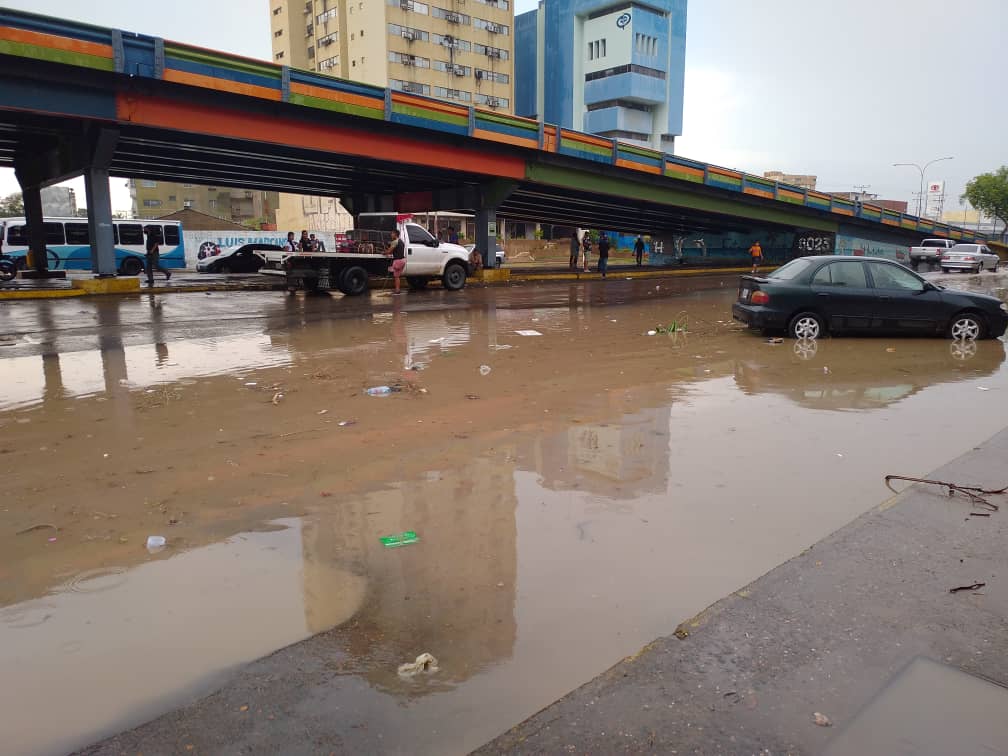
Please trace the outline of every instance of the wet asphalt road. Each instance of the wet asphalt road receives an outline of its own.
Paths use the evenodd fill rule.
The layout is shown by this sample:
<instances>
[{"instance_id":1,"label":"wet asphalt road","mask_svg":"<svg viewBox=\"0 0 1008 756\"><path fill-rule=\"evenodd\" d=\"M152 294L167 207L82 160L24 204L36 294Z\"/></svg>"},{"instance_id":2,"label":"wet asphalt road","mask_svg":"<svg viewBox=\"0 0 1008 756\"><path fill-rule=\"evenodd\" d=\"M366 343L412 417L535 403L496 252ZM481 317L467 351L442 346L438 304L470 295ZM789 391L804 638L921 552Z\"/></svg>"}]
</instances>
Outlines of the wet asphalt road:
<instances>
[{"instance_id":1,"label":"wet asphalt road","mask_svg":"<svg viewBox=\"0 0 1008 756\"><path fill-rule=\"evenodd\" d=\"M1 305L0 471L8 489L0 523L0 669L7 684L24 693L0 710L0 727L18 753L64 753L155 719L94 749L97 753L218 751L460 753L477 747L885 499L885 473L923 474L1008 426L1003 341L958 345L939 339L828 338L813 349L771 344L729 322L734 276L700 291L693 282L633 281L349 298L258 293L160 295ZM439 658L438 672L405 679L395 669L425 650ZM419 543L389 551L378 538L409 530L419 533ZM1001 276L951 278L981 290L1000 291ZM687 326L687 333L649 338L647 330L674 321ZM365 396L362 389L383 383L402 390L383 399ZM146 537L166 534L168 548L148 554ZM45 709L54 724L40 729L35 712Z\"/></svg>"}]
</instances>

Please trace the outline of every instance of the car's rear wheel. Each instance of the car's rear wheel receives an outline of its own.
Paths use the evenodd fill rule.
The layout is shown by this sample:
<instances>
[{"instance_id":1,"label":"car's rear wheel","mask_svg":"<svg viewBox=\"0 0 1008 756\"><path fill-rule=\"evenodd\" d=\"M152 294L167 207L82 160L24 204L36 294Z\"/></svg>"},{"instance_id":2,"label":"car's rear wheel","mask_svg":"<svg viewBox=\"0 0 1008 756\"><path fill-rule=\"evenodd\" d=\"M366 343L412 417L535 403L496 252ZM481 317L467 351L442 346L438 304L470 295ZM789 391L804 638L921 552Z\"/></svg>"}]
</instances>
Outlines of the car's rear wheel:
<instances>
[{"instance_id":1,"label":"car's rear wheel","mask_svg":"<svg viewBox=\"0 0 1008 756\"><path fill-rule=\"evenodd\" d=\"M951 339L957 340L973 341L984 338L986 331L986 326L981 317L973 313L961 313L954 316L951 321L948 330L948 335Z\"/></svg>"},{"instance_id":2,"label":"car's rear wheel","mask_svg":"<svg viewBox=\"0 0 1008 756\"><path fill-rule=\"evenodd\" d=\"M788 333L792 338L801 339L816 339L825 334L825 327L823 322L819 315L811 312L802 312L793 317L788 326Z\"/></svg>"}]
</instances>

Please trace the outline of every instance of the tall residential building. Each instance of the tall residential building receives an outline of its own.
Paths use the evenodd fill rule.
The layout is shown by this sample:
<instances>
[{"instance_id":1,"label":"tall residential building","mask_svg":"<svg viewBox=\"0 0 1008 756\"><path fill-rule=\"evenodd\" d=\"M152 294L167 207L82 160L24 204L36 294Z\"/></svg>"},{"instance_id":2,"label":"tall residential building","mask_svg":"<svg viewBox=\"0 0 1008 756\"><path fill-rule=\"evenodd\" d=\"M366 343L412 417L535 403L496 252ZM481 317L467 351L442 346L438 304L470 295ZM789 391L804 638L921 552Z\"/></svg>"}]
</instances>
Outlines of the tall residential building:
<instances>
[{"instance_id":1,"label":"tall residential building","mask_svg":"<svg viewBox=\"0 0 1008 756\"><path fill-rule=\"evenodd\" d=\"M277 193L246 189L223 188L183 183L130 179L129 188L133 206L132 211L134 217L158 217L184 208L188 208L250 227L276 224L275 215L279 202Z\"/></svg>"},{"instance_id":2,"label":"tall residential building","mask_svg":"<svg viewBox=\"0 0 1008 756\"><path fill-rule=\"evenodd\" d=\"M516 113L579 130L672 152L675 137L682 133L687 0L540 0L538 9L516 16Z\"/></svg>"},{"instance_id":3,"label":"tall residential building","mask_svg":"<svg viewBox=\"0 0 1008 756\"><path fill-rule=\"evenodd\" d=\"M813 175L789 174L779 171L764 172L763 177L769 180L787 184L814 191L816 188L817 176Z\"/></svg>"},{"instance_id":4,"label":"tall residential building","mask_svg":"<svg viewBox=\"0 0 1008 756\"><path fill-rule=\"evenodd\" d=\"M514 18L511 0L437 0L428 3L415 0L267 0L270 11L274 62L398 90L509 112L513 110L513 44Z\"/></svg>"}]
</instances>

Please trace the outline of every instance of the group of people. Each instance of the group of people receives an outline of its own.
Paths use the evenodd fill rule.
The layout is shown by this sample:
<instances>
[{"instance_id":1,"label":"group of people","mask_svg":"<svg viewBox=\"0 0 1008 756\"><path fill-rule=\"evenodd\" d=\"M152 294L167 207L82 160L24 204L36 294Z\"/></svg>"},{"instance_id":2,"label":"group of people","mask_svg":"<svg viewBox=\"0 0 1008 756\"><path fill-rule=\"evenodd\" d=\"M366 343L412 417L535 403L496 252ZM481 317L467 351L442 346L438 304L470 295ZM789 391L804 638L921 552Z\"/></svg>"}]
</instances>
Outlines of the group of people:
<instances>
[{"instance_id":1,"label":"group of people","mask_svg":"<svg viewBox=\"0 0 1008 756\"><path fill-rule=\"evenodd\" d=\"M572 271L579 268L584 272L588 272L593 243L590 231L586 231L579 242L576 234L571 236L569 266ZM601 232L597 243L598 247L598 257L597 270L604 279L607 274L608 260L611 248L611 243L605 232ZM637 267L641 267L646 246L642 236L638 235L634 245L634 251Z\"/></svg>"},{"instance_id":2,"label":"group of people","mask_svg":"<svg viewBox=\"0 0 1008 756\"><path fill-rule=\"evenodd\" d=\"M291 254L327 252L324 242L316 237L315 233L309 234L306 230L302 230L300 239L296 241L294 232L288 232L286 242L284 246L285 251Z\"/></svg>"}]
</instances>

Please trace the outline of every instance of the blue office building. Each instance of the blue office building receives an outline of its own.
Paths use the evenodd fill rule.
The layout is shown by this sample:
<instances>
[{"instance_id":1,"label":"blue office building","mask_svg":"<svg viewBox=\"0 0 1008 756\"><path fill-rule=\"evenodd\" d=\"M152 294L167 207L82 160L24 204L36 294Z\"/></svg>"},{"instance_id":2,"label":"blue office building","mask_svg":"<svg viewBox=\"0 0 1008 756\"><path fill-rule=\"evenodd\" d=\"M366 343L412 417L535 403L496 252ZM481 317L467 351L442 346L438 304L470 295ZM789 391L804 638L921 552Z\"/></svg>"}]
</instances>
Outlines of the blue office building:
<instances>
[{"instance_id":1,"label":"blue office building","mask_svg":"<svg viewBox=\"0 0 1008 756\"><path fill-rule=\"evenodd\" d=\"M674 138L682 133L687 0L540 0L538 9L515 17L515 113L571 128L674 153Z\"/></svg>"}]
</instances>

